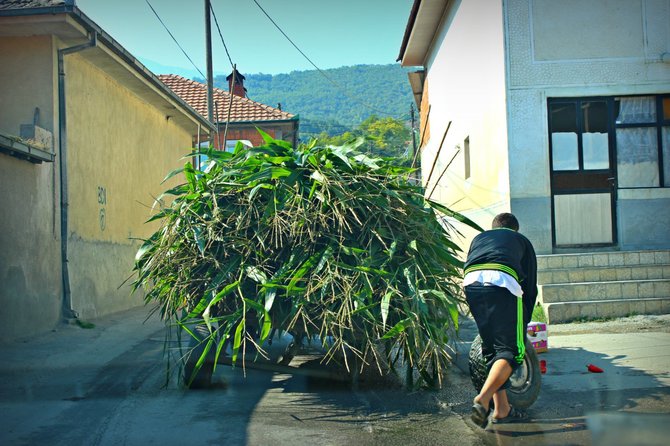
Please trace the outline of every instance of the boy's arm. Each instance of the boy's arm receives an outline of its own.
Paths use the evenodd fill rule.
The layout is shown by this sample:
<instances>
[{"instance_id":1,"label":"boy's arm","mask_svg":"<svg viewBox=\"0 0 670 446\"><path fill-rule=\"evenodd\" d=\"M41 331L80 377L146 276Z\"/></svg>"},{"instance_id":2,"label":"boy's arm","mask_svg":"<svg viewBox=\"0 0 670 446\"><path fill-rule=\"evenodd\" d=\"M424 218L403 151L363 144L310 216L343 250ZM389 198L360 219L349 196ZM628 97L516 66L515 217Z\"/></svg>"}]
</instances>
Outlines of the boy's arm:
<instances>
[{"instance_id":1,"label":"boy's arm","mask_svg":"<svg viewBox=\"0 0 670 446\"><path fill-rule=\"evenodd\" d=\"M538 293L537 284L537 262L536 255L531 243L528 241L528 248L525 256L524 257L524 268L526 276L522 286L523 290L524 318L524 321L526 325L530 322L535 305Z\"/></svg>"}]
</instances>

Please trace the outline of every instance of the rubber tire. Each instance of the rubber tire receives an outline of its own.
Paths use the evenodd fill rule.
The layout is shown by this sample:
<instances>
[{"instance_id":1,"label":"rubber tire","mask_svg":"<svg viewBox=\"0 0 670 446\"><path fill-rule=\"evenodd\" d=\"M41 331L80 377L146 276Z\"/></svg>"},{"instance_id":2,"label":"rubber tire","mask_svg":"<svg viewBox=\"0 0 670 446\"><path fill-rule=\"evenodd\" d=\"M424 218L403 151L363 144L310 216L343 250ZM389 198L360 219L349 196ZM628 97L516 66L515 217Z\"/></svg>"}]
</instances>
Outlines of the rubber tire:
<instances>
[{"instance_id":1,"label":"rubber tire","mask_svg":"<svg viewBox=\"0 0 670 446\"><path fill-rule=\"evenodd\" d=\"M522 409L527 409L538 399L541 388L541 374L539 362L536 351L530 342L526 338L526 353L524 358L524 362L515 372L511 378L511 385L507 390L508 400L512 406ZM478 334L472 344L469 353L469 369L472 382L477 392L481 390L487 377L488 371L487 366L482 356L481 345L481 338Z\"/></svg>"}]
</instances>

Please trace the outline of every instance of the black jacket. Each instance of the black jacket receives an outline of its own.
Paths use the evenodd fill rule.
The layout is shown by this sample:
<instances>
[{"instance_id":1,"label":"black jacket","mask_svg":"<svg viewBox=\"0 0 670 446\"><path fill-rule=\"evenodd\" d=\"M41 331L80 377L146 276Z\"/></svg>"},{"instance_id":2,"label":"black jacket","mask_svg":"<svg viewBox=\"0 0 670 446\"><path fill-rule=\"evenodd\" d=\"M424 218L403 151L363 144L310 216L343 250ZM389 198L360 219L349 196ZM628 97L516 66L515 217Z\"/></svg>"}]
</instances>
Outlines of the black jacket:
<instances>
[{"instance_id":1,"label":"black jacket","mask_svg":"<svg viewBox=\"0 0 670 446\"><path fill-rule=\"evenodd\" d=\"M471 271L484 269L504 271L516 278L523 290L524 316L528 324L537 298L537 263L535 251L530 241L523 235L513 230L498 228L480 233L472 241L464 267L465 274Z\"/></svg>"}]
</instances>

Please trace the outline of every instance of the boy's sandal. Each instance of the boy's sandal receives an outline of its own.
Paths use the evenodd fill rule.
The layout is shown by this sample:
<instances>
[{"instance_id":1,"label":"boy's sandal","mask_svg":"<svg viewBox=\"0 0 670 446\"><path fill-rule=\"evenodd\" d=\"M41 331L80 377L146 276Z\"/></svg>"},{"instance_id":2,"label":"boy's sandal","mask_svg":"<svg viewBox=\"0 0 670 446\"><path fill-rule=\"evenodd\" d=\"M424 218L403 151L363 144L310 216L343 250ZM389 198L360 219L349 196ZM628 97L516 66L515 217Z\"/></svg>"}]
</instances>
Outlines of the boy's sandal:
<instances>
[{"instance_id":1,"label":"boy's sandal","mask_svg":"<svg viewBox=\"0 0 670 446\"><path fill-rule=\"evenodd\" d=\"M483 428L485 428L489 420L489 416L491 412L491 407L489 407L487 411L481 404L474 402L472 408L471 418L474 423Z\"/></svg>"},{"instance_id":2,"label":"boy's sandal","mask_svg":"<svg viewBox=\"0 0 670 446\"><path fill-rule=\"evenodd\" d=\"M499 418L491 417L491 424L498 424L513 423L523 421L527 419L527 415L524 411L519 410L512 406L510 406L510 410L507 416L503 418Z\"/></svg>"}]
</instances>

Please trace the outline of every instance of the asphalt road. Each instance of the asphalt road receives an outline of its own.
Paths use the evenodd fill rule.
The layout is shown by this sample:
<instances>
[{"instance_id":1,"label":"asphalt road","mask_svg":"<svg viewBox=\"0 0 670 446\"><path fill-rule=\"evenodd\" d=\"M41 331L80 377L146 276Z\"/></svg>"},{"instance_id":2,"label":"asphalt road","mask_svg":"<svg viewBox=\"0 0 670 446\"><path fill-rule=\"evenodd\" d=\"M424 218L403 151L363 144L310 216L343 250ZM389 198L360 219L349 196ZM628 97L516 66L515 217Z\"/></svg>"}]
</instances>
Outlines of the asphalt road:
<instances>
[{"instance_id":1,"label":"asphalt road","mask_svg":"<svg viewBox=\"0 0 670 446\"><path fill-rule=\"evenodd\" d=\"M528 422L488 427L481 435L486 444L509 445L666 445L670 434L670 315L658 316L641 316L610 321L559 325L549 328L549 351L538 356L547 362L547 372L543 375L541 396L528 411ZM456 365L467 374L467 352L469 341L476 333L476 326L467 320L461 327L461 340ZM456 413L466 418L470 408L468 404L456 408ZM604 373L590 373L587 368L588 363L602 368Z\"/></svg>"},{"instance_id":2,"label":"asphalt road","mask_svg":"<svg viewBox=\"0 0 670 446\"><path fill-rule=\"evenodd\" d=\"M549 363L540 398L529 411L531 418L528 422L482 430L469 421L470 404L475 392L466 373L468 360L460 353L442 391L407 391L389 382L355 390L336 380L321 377L308 355L295 358L293 373L219 366L215 374L215 387L205 390L182 390L171 381L166 385L164 326L154 317L145 322L146 309L140 308L95 321L93 330L66 325L53 332L10 345L0 345L0 445L180 445L192 443L207 445L362 445L613 444L666 444L658 439L668 438L670 422L670 324L663 322L652 331L607 333L607 323L596 327L596 333L550 333L550 351L540 356ZM473 327L465 322L458 351L465 351L474 335ZM600 364L606 373L596 375L585 372L585 362Z\"/></svg>"}]
</instances>

